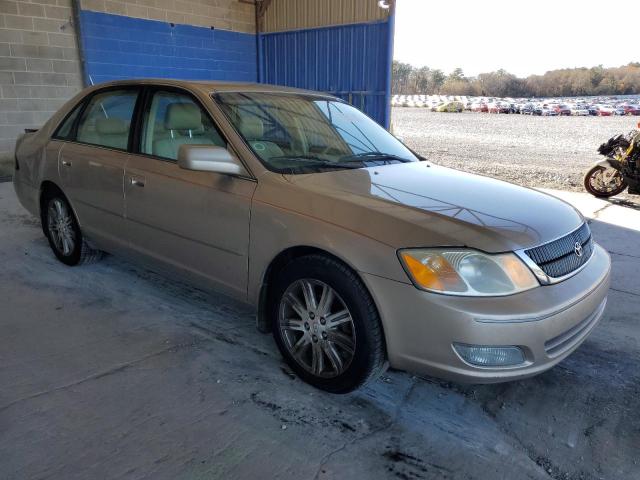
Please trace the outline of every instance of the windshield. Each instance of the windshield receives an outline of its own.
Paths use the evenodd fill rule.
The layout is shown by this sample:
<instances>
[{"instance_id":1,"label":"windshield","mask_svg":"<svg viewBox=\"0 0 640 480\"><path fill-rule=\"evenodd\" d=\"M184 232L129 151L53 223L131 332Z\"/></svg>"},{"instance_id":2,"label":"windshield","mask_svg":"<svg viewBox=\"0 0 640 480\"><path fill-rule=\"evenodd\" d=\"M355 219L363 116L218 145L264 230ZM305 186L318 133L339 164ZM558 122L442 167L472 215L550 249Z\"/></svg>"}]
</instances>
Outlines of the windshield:
<instances>
[{"instance_id":1,"label":"windshield","mask_svg":"<svg viewBox=\"0 0 640 480\"><path fill-rule=\"evenodd\" d=\"M384 129L357 109L342 102L310 95L251 92L219 93L214 97L240 134L267 168L276 172L296 174L339 169L358 168L419 161L408 149Z\"/></svg>"}]
</instances>

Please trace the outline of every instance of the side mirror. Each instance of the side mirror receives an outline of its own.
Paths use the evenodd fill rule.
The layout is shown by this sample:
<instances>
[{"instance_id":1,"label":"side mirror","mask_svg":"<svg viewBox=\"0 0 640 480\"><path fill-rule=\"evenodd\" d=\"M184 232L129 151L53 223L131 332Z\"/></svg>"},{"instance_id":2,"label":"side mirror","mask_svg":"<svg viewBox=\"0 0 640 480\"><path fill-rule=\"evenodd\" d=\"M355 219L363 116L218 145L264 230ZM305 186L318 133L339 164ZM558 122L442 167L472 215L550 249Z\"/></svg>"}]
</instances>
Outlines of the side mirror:
<instances>
[{"instance_id":1,"label":"side mirror","mask_svg":"<svg viewBox=\"0 0 640 480\"><path fill-rule=\"evenodd\" d=\"M187 170L211 172L232 175L246 175L245 169L235 157L224 147L208 145L200 145L184 144L179 147L177 162L179 167Z\"/></svg>"}]
</instances>

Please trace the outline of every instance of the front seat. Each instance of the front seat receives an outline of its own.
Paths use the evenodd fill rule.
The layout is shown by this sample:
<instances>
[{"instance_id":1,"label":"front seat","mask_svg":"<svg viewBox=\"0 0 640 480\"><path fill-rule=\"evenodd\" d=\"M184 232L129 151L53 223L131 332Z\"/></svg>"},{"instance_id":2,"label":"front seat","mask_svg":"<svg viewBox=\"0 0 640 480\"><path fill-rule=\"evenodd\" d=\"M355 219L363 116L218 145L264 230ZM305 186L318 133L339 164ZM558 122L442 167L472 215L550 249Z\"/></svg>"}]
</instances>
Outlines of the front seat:
<instances>
[{"instance_id":1,"label":"front seat","mask_svg":"<svg viewBox=\"0 0 640 480\"><path fill-rule=\"evenodd\" d=\"M168 105L165 116L165 128L169 133L169 137L155 141L153 145L153 154L165 158L177 159L177 155L179 147L184 144L205 145L214 145L214 140L202 134L205 132L200 108L196 105L192 103L173 103Z\"/></svg>"},{"instance_id":2,"label":"front seat","mask_svg":"<svg viewBox=\"0 0 640 480\"><path fill-rule=\"evenodd\" d=\"M256 153L262 158L267 160L273 157L279 157L283 155L282 149L276 144L272 142L263 140L264 132L264 125L261 119L254 116L246 116L240 118L239 127L240 132Z\"/></svg>"}]
</instances>

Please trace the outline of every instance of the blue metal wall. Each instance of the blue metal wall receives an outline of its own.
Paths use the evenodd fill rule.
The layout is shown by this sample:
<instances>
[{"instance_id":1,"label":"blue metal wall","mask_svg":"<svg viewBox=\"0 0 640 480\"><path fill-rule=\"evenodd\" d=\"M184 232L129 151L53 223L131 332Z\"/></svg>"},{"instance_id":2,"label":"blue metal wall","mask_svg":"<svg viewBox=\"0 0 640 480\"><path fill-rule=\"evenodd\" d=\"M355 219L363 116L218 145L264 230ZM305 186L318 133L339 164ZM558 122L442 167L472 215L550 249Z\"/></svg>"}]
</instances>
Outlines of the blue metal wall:
<instances>
[{"instance_id":1,"label":"blue metal wall","mask_svg":"<svg viewBox=\"0 0 640 480\"><path fill-rule=\"evenodd\" d=\"M345 100L362 110L383 126L388 127L389 121L391 55L393 47L393 16L386 21L371 23L350 24L338 26L260 34L260 82L290 86L328 92Z\"/></svg>"},{"instance_id":2,"label":"blue metal wall","mask_svg":"<svg viewBox=\"0 0 640 480\"><path fill-rule=\"evenodd\" d=\"M141 19L84 10L80 14L82 43L86 78L92 84L116 79L137 78L169 78L207 80L257 81L256 42L255 35L209 28L172 24L165 22Z\"/></svg>"},{"instance_id":3,"label":"blue metal wall","mask_svg":"<svg viewBox=\"0 0 640 480\"><path fill-rule=\"evenodd\" d=\"M342 98L362 110L382 125L388 128L391 80L390 76L393 45L393 15L384 21L260 34L260 51L256 51L256 36L251 34L177 24L82 10L80 14L82 48L86 78L89 83L97 83L117 79L154 77L202 80L222 80L270 83L328 92ZM260 66L260 76L257 70L257 62Z\"/></svg>"}]
</instances>

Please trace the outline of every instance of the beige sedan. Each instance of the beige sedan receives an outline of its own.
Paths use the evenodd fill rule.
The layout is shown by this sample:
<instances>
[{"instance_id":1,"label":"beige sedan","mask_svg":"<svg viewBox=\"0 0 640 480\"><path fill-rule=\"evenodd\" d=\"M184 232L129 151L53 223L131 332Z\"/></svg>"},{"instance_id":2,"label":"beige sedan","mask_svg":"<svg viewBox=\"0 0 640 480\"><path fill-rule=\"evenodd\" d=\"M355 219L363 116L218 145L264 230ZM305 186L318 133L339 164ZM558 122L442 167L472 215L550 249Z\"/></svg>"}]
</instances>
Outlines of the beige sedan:
<instances>
[{"instance_id":1,"label":"beige sedan","mask_svg":"<svg viewBox=\"0 0 640 480\"><path fill-rule=\"evenodd\" d=\"M105 252L122 255L203 287L217 290L256 306L258 329L271 332L286 361L302 379L331 392L349 392L377 376L388 366L465 382L498 382L535 375L560 362L583 342L603 314L609 284L610 258L594 241L584 218L570 205L537 191L433 165L414 153L358 110L329 95L274 86L141 80L91 86L71 100L38 131L24 134L17 143L14 183L20 202L40 220L56 258L70 266L96 260Z\"/></svg>"}]
</instances>

